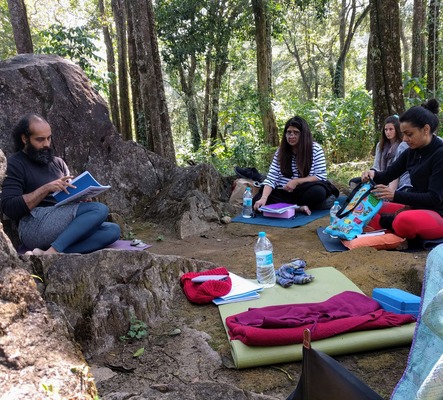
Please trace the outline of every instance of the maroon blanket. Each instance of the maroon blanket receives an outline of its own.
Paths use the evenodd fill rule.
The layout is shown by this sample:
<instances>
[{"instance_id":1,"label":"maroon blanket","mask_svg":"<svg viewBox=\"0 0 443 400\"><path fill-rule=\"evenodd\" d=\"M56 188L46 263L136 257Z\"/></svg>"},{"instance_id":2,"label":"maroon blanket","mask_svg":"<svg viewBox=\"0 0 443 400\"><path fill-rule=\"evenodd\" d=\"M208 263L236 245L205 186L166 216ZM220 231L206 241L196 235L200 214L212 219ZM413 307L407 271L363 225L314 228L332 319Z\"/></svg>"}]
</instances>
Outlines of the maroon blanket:
<instances>
[{"instance_id":1,"label":"maroon blanket","mask_svg":"<svg viewBox=\"0 0 443 400\"><path fill-rule=\"evenodd\" d=\"M252 308L245 312L225 318L231 340L239 340L248 345L262 346L285 345L303 342L303 331L307 328L311 330L312 340L319 340L346 332L384 328L398 326L416 321L414 317L408 314L396 314L382 310L379 303L364 295L356 292L346 291L319 303L290 304L257 308Z\"/></svg>"}]
</instances>

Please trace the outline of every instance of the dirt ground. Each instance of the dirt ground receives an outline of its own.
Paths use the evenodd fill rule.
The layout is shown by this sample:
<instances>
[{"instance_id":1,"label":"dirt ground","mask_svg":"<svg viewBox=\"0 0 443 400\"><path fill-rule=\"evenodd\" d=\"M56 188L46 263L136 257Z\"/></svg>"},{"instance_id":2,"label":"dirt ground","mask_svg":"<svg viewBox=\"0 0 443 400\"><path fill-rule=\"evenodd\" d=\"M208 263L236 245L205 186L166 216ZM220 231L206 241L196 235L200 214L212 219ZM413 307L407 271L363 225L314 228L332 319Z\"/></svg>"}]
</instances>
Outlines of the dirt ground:
<instances>
[{"instance_id":1,"label":"dirt ground","mask_svg":"<svg viewBox=\"0 0 443 400\"><path fill-rule=\"evenodd\" d=\"M267 395L275 399L285 399L297 384L301 368L301 362L239 370L233 368L228 341L215 305L197 306L190 304L178 288L176 310L162 326L150 327L149 338L132 343L123 343L103 359L90 360L91 364L99 366L105 363L129 365L136 369L131 373L117 371L113 378L101 380L97 373L99 395L104 398L115 392L144 393L147 398L162 398L161 393L171 391L175 385L190 382L208 381L229 383L237 388ZM329 253L323 247L316 234L317 227L328 224L328 216L306 226L292 229L285 229L235 223L220 226L204 234L180 240L172 238L166 230L147 224L133 224L133 235L153 245L148 251L158 254L171 254L214 262L246 278L255 278L254 246L258 231L265 230L274 247L274 260L276 268L293 258L298 257L306 261L309 268L332 266L342 272L361 288L366 295L371 295L373 287L396 287L420 295L422 278L427 255L427 251L379 251L369 248L359 249L338 253ZM384 398L389 398L406 365L409 346L378 351L336 357L344 366L371 387ZM131 355L142 346L146 349L143 355L135 359ZM149 389L158 394L147 395Z\"/></svg>"}]
</instances>

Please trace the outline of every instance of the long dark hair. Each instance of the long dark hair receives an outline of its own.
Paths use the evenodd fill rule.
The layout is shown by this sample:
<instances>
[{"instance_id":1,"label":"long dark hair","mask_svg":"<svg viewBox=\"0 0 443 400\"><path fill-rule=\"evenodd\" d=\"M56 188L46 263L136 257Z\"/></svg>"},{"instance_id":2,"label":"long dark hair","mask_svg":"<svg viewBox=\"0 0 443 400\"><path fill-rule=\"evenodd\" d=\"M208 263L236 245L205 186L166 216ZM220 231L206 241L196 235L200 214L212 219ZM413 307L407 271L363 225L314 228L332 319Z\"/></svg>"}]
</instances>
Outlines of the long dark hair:
<instances>
[{"instance_id":1,"label":"long dark hair","mask_svg":"<svg viewBox=\"0 0 443 400\"><path fill-rule=\"evenodd\" d=\"M409 122L412 126L422 129L426 124L430 125L431 133L436 133L439 123L438 113L439 111L439 104L436 99L432 98L427 101L419 106L415 106L410 108L406 111L400 116L400 122Z\"/></svg>"},{"instance_id":2,"label":"long dark hair","mask_svg":"<svg viewBox=\"0 0 443 400\"><path fill-rule=\"evenodd\" d=\"M21 118L13 128L11 135L14 143L14 147L15 151L19 151L23 149L25 145L22 140L22 135L29 139L32 134L30 130L30 126L32 122L39 120L46 121L45 119L38 114L34 113L25 115Z\"/></svg>"},{"instance_id":3,"label":"long dark hair","mask_svg":"<svg viewBox=\"0 0 443 400\"><path fill-rule=\"evenodd\" d=\"M395 141L399 143L402 142L402 138L403 136L400 129L399 117L397 116L390 116L385 119L383 126L380 141L380 150L382 151L386 145L391 142L387 139L387 138L384 130L386 125L390 123L394 124L395 132L396 132Z\"/></svg>"},{"instance_id":4,"label":"long dark hair","mask_svg":"<svg viewBox=\"0 0 443 400\"><path fill-rule=\"evenodd\" d=\"M279 159L281 171L284 176L288 178L292 177L293 174L292 169L292 157L293 155L292 148L289 144L286 138L286 132L290 126L295 127L301 132L296 147L296 159L297 167L300 177L304 177L308 176L312 166L313 158L313 137L307 122L302 117L294 116L286 122L279 149Z\"/></svg>"}]
</instances>

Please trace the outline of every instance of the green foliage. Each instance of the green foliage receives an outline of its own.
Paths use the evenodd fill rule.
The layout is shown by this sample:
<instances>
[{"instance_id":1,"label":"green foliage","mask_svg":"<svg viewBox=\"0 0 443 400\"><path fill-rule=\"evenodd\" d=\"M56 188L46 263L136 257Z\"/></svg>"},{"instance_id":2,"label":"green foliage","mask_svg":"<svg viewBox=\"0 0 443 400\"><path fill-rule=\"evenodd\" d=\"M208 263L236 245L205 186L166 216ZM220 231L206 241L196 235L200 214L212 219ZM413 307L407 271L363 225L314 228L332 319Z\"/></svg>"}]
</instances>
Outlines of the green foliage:
<instances>
[{"instance_id":1,"label":"green foliage","mask_svg":"<svg viewBox=\"0 0 443 400\"><path fill-rule=\"evenodd\" d=\"M434 97L438 100L440 104L443 97L443 88L437 88L437 93L430 93L426 85L426 78L411 77L409 73L404 73L403 81L405 104L407 109L410 107L422 104L422 103L431 98Z\"/></svg>"},{"instance_id":2,"label":"green foliage","mask_svg":"<svg viewBox=\"0 0 443 400\"><path fill-rule=\"evenodd\" d=\"M131 315L130 320L130 327L126 335L120 336L120 340L122 341L129 340L139 340L147 336L148 335L146 323L137 319L135 315Z\"/></svg>"},{"instance_id":3,"label":"green foliage","mask_svg":"<svg viewBox=\"0 0 443 400\"><path fill-rule=\"evenodd\" d=\"M145 348L143 347L141 348L139 348L133 355L134 359L135 358L139 357L144 354Z\"/></svg>"},{"instance_id":4,"label":"green foliage","mask_svg":"<svg viewBox=\"0 0 443 400\"><path fill-rule=\"evenodd\" d=\"M348 162L336 164L328 164L328 179L334 182L335 185L339 187L348 188L350 179L361 176L362 172L369 169L373 164L373 160L369 158L369 160L357 162Z\"/></svg>"},{"instance_id":5,"label":"green foliage","mask_svg":"<svg viewBox=\"0 0 443 400\"><path fill-rule=\"evenodd\" d=\"M296 114L305 118L310 126L315 140L322 145L329 163L338 163L367 158L379 137L374 130L372 110L372 101L370 96L365 90L357 90L352 92L345 98L338 98L331 96L300 104L296 101L292 101L288 105L290 109L297 110Z\"/></svg>"},{"instance_id":6,"label":"green foliage","mask_svg":"<svg viewBox=\"0 0 443 400\"><path fill-rule=\"evenodd\" d=\"M55 389L53 385L52 384L48 384L42 383L42 387L44 390L45 391L49 394L55 393Z\"/></svg>"},{"instance_id":7,"label":"green foliage","mask_svg":"<svg viewBox=\"0 0 443 400\"><path fill-rule=\"evenodd\" d=\"M6 59L11 57L15 55L16 53L15 43L14 42L12 28L9 18L9 14L7 2L6 0L0 0L0 33L1 37L0 44L0 59Z\"/></svg>"},{"instance_id":8,"label":"green foliage","mask_svg":"<svg viewBox=\"0 0 443 400\"><path fill-rule=\"evenodd\" d=\"M301 102L297 99L289 98L274 107L278 110L277 121L281 132L284 125L289 118L294 115L299 115L305 118L311 128L315 140L322 145L329 164L334 164L369 158L375 144L379 138L379 134L374 131L371 97L365 90L357 90L352 92L344 99L332 96L309 102ZM182 137L176 139L180 144L176 146L178 163L183 165L189 160L199 163L211 163L223 174L231 175L235 165L246 167L255 167L264 173L268 170L275 148L268 148L264 146L261 122L256 108L250 105L255 104L255 99L246 95L233 99L230 106L220 113L220 123L226 133L223 141L218 141L211 147L209 141L204 141L197 152L193 152L189 143Z\"/></svg>"},{"instance_id":9,"label":"green foliage","mask_svg":"<svg viewBox=\"0 0 443 400\"><path fill-rule=\"evenodd\" d=\"M94 84L96 90L103 91L107 91L106 79L98 73L95 63L101 62L103 60L95 53L99 50L93 41L98 39L95 32L84 26L69 28L59 24L54 24L38 33L42 40L42 45L36 48L36 53L52 54L56 54L62 57L67 58L76 63L80 66L88 77Z\"/></svg>"}]
</instances>

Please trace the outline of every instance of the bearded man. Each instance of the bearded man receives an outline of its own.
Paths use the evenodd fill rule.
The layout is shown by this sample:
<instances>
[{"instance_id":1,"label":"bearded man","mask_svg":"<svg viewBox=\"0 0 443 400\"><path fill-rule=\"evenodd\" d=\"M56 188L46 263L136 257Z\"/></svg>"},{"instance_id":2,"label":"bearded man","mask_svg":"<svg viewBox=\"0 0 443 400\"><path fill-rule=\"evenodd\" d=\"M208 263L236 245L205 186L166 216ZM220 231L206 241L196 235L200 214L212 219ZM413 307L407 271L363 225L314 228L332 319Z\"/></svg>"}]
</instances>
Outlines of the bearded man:
<instances>
[{"instance_id":1,"label":"bearded man","mask_svg":"<svg viewBox=\"0 0 443 400\"><path fill-rule=\"evenodd\" d=\"M52 136L51 127L45 119L37 114L30 114L23 117L13 129L12 134L16 152L8 158L6 174L2 187L1 202L1 209L4 214L17 222L20 240L27 249L34 249L25 253L37 255L60 253L89 253L103 248L119 239L120 235L120 228L117 224L106 222L109 212L108 206L97 202L75 202L55 207L56 201L52 193L59 191L68 192L68 187L75 188L70 182L72 177L66 164L61 158L55 156L51 144Z\"/></svg>"}]
</instances>

